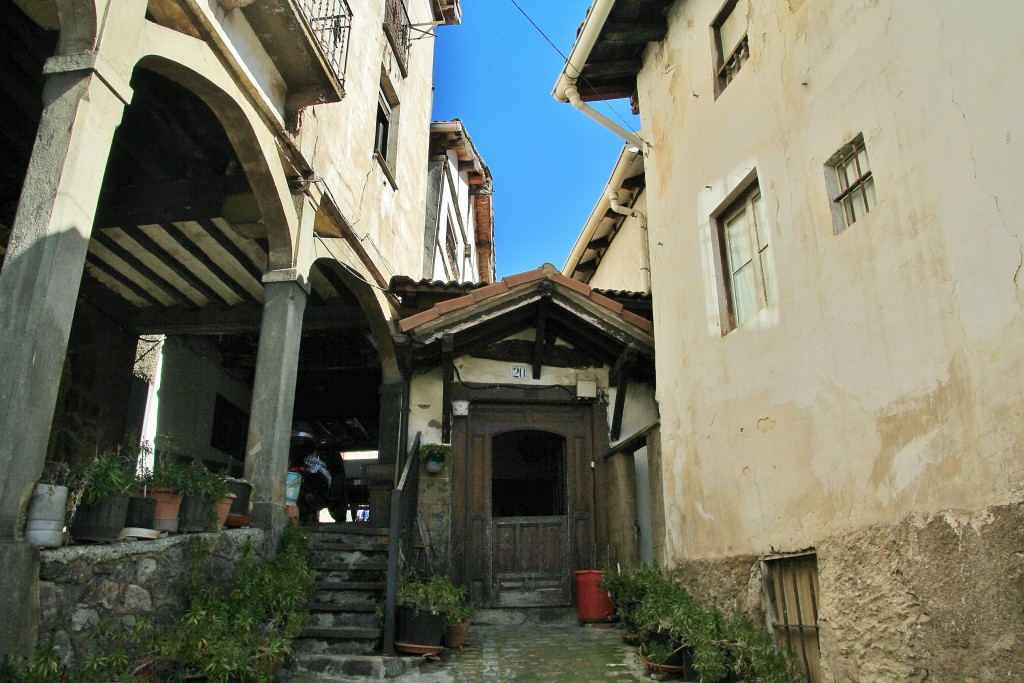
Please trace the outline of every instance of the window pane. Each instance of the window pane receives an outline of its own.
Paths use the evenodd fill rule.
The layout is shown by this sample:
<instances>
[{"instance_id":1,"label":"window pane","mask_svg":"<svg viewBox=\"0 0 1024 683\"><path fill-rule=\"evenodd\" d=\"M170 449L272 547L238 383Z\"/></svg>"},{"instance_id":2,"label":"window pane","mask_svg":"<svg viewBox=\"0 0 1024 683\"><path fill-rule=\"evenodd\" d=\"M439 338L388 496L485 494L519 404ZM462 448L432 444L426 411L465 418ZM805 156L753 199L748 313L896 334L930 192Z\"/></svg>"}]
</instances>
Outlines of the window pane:
<instances>
[{"instance_id":1,"label":"window pane","mask_svg":"<svg viewBox=\"0 0 1024 683\"><path fill-rule=\"evenodd\" d=\"M859 151L857 155L858 162L860 175L867 173L870 169L867 157L866 149L862 147Z\"/></svg>"},{"instance_id":2,"label":"window pane","mask_svg":"<svg viewBox=\"0 0 1024 683\"><path fill-rule=\"evenodd\" d=\"M864 207L863 187L859 186L850 194L849 198L850 210L853 216L851 222L855 221L865 214Z\"/></svg>"},{"instance_id":3,"label":"window pane","mask_svg":"<svg viewBox=\"0 0 1024 683\"><path fill-rule=\"evenodd\" d=\"M855 182L859 175L857 172L855 158L851 157L842 163L841 172L841 184L844 190L849 188L851 184Z\"/></svg>"},{"instance_id":4,"label":"window pane","mask_svg":"<svg viewBox=\"0 0 1024 683\"><path fill-rule=\"evenodd\" d=\"M869 178L864 184L863 187L865 196L866 208L866 212L874 209L876 202L875 190L873 180L873 178Z\"/></svg>"},{"instance_id":5,"label":"window pane","mask_svg":"<svg viewBox=\"0 0 1024 683\"><path fill-rule=\"evenodd\" d=\"M737 272L742 266L750 261L753 253L750 242L750 236L747 224L747 216L745 210L726 223L725 231L729 268L730 272Z\"/></svg>"},{"instance_id":6,"label":"window pane","mask_svg":"<svg viewBox=\"0 0 1024 683\"><path fill-rule=\"evenodd\" d=\"M733 302L737 326L756 312L758 308L755 286L755 272L752 264L749 263L735 273L733 280Z\"/></svg>"},{"instance_id":7,"label":"window pane","mask_svg":"<svg viewBox=\"0 0 1024 683\"><path fill-rule=\"evenodd\" d=\"M747 21L748 5L747 0L739 0L728 16L723 21L719 30L722 52L721 59L727 59L747 32Z\"/></svg>"}]
</instances>

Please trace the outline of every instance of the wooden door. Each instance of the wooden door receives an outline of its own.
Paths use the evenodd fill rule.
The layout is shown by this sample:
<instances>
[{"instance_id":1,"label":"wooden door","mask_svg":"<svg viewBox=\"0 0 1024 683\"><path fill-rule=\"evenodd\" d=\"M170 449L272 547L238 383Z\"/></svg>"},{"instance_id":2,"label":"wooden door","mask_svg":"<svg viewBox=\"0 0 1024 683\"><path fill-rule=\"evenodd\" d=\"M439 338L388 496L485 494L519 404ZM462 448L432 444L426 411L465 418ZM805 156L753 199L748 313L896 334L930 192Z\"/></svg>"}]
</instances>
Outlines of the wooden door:
<instances>
[{"instance_id":1,"label":"wooden door","mask_svg":"<svg viewBox=\"0 0 1024 683\"><path fill-rule=\"evenodd\" d=\"M592 411L590 405L508 404L473 404L465 434L465 457L457 460L454 482L455 544L465 544L460 560L463 580L468 583L474 604L485 607L540 606L570 605L573 601L572 572L576 569L591 568L596 558L594 532L594 469L592 465ZM564 457L561 474L561 515L504 516L492 506L492 478L495 436L514 431L534 431L557 435L563 446Z\"/></svg>"}]
</instances>

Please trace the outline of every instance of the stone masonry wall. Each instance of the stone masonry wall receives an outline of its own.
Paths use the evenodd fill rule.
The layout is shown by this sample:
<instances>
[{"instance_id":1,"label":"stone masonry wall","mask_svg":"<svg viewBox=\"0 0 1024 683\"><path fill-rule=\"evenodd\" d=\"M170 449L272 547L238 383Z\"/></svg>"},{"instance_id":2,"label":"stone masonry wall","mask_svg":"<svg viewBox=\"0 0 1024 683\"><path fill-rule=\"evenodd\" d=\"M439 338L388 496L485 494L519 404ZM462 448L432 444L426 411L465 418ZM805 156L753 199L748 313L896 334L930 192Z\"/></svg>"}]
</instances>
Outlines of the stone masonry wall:
<instances>
[{"instance_id":1,"label":"stone masonry wall","mask_svg":"<svg viewBox=\"0 0 1024 683\"><path fill-rule=\"evenodd\" d=\"M873 526L828 538L817 545L820 644L824 680L830 683L932 682L959 681L978 683L1024 680L1024 503L1016 502L969 513L950 510L910 516L892 524ZM737 609L764 623L759 557L738 557L679 561L668 573L704 605L716 605L727 612Z\"/></svg>"},{"instance_id":2,"label":"stone masonry wall","mask_svg":"<svg viewBox=\"0 0 1024 683\"><path fill-rule=\"evenodd\" d=\"M973 512L947 511L909 517L896 524L874 526L830 539L818 546L819 582L821 587L820 636L826 679L841 683L880 681L964 681L970 683L1024 680L1024 504L1018 502Z\"/></svg>"},{"instance_id":3,"label":"stone masonry wall","mask_svg":"<svg viewBox=\"0 0 1024 683\"><path fill-rule=\"evenodd\" d=\"M42 551L39 591L41 621L39 631L41 644L51 635L64 663L72 663L89 651L99 631L120 625L131 628L140 616L150 617L156 624L168 624L183 613L183 578L188 566L190 541L198 541L207 544L214 576L231 577L245 542L251 542L258 555L265 556L264 534L254 528L215 533L175 536L155 541L139 541L90 546L74 546Z\"/></svg>"},{"instance_id":4,"label":"stone masonry wall","mask_svg":"<svg viewBox=\"0 0 1024 683\"><path fill-rule=\"evenodd\" d=\"M429 534L430 552L436 569L445 572L450 570L448 561L451 556L450 548L452 501L451 481L452 473L452 464L449 458L445 464L444 470L437 474L427 474L424 465L420 462L419 497L418 506Z\"/></svg>"}]
</instances>

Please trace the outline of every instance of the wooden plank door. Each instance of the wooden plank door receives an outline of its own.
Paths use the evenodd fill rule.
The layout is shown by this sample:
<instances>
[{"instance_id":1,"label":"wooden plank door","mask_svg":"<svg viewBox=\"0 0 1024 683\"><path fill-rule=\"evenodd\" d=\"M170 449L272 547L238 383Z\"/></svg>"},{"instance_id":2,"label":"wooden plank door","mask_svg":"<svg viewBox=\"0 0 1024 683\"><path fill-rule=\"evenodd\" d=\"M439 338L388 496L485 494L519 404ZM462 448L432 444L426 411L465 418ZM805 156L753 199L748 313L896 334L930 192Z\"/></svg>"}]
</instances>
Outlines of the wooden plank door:
<instances>
[{"instance_id":1,"label":"wooden plank door","mask_svg":"<svg viewBox=\"0 0 1024 683\"><path fill-rule=\"evenodd\" d=\"M485 607L537 606L571 605L573 601L572 570L592 568L595 560L594 473L592 463L592 417L590 406L535 404L477 404L472 407L468 427L465 433L466 457L458 460L453 483L454 543L463 545L456 577L468 583L473 604ZM565 514L527 517L493 517L491 491L494 435L515 430L538 430L565 437L563 476L566 496Z\"/></svg>"}]
</instances>

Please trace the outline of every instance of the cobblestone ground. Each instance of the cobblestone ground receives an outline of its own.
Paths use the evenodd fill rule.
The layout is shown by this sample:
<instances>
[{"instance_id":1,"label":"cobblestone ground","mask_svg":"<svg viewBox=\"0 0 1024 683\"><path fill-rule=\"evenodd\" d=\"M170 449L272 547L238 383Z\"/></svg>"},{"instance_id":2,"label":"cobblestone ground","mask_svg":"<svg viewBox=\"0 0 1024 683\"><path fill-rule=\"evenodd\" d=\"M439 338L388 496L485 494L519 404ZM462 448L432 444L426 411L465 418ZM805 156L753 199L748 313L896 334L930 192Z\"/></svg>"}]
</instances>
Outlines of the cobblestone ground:
<instances>
[{"instance_id":1,"label":"cobblestone ground","mask_svg":"<svg viewBox=\"0 0 1024 683\"><path fill-rule=\"evenodd\" d=\"M567 624L475 625L470 630L470 645L463 651L446 654L440 662L424 664L419 671L405 674L393 680L402 682L417 681L436 683L504 683L508 681L523 683L593 683L611 681L631 682L651 680L643 674L632 650L620 640L621 630L605 627L583 627Z\"/></svg>"}]
</instances>

